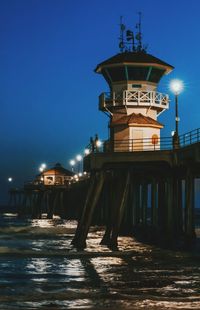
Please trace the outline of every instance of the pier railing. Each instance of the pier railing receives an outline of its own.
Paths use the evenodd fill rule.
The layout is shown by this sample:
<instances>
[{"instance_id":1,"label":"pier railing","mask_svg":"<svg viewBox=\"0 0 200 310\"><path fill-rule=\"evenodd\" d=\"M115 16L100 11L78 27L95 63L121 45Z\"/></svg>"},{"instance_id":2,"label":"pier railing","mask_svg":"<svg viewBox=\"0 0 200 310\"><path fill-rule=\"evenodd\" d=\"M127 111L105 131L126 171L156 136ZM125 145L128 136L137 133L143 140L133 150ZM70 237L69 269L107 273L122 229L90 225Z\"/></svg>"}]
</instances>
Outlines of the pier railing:
<instances>
[{"instance_id":1,"label":"pier railing","mask_svg":"<svg viewBox=\"0 0 200 310\"><path fill-rule=\"evenodd\" d=\"M92 152L122 152L145 151L152 151L169 150L181 148L186 147L186 146L200 142L200 128L199 128L186 133L179 136L179 142L177 145L177 139L174 144L174 136L168 137L164 137L156 138L153 136L152 138L134 139L111 140L102 141L100 145L98 142L98 146L92 145L88 145L88 149Z\"/></svg>"},{"instance_id":2,"label":"pier railing","mask_svg":"<svg viewBox=\"0 0 200 310\"><path fill-rule=\"evenodd\" d=\"M180 147L184 147L188 145L194 144L200 142L200 128L193 130L187 133L183 134L179 136Z\"/></svg>"}]
</instances>

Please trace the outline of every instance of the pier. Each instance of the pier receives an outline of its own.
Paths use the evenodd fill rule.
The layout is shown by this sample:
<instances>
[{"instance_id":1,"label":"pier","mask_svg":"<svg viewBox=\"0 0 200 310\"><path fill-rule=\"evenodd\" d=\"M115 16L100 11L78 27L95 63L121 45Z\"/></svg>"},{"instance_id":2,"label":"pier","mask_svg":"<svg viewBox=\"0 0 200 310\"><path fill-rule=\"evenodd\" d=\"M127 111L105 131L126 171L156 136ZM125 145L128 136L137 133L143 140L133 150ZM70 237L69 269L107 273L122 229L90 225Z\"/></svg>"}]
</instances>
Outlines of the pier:
<instances>
[{"instance_id":1,"label":"pier","mask_svg":"<svg viewBox=\"0 0 200 310\"><path fill-rule=\"evenodd\" d=\"M175 67L148 53L142 43L141 20L139 20L138 29L136 36L137 44L130 35L126 38L124 25L120 24L120 52L97 65L95 72L103 76L109 87L109 92L103 92L99 97L99 110L108 116L109 136L106 141L99 141L96 134L95 139L91 137L87 155L83 158L83 171L87 174L87 178L73 180L73 173L65 169L59 164L39 176L39 185L25 186L23 190L11 190L11 197L14 204L19 206L19 216L27 215L33 218L40 218L43 212L47 213L47 218L51 219L55 214L67 219L74 219L78 221L76 232L72 242L75 247L85 248L88 233L91 225L105 225L105 233L100 243L117 249L117 240L120 233L140 235L147 241L158 241L163 244L177 245L194 243L195 237L194 210L195 194L195 179L200 178L200 128L183 135L179 135L178 97L183 89L182 81L175 80L170 84L175 97L175 130L171 137L164 137L160 134L164 126L158 121L159 115L169 109L169 95L158 92L158 86L160 79L171 72Z\"/></svg>"},{"instance_id":2,"label":"pier","mask_svg":"<svg viewBox=\"0 0 200 310\"><path fill-rule=\"evenodd\" d=\"M173 142L171 137L171 150L169 143L166 149L149 151L128 152L120 151L121 152L112 151L108 152L99 150L95 153L90 153L84 160L85 169L90 170L91 176L90 185L84 207L73 242L77 247L85 247L87 234L92 221L92 217L95 212L99 212L94 208L102 208L106 205L109 213L105 215L106 228L102 243L113 247L117 247L117 238L121 231L129 234L138 232L147 239L152 240L159 240L170 244L182 242L190 243L195 240L194 209L195 193L195 189L194 185L195 179L200 177L200 143L199 128L180 137L180 149L173 149ZM160 139L165 141L168 139ZM134 143L138 141L130 141Z\"/></svg>"},{"instance_id":3,"label":"pier","mask_svg":"<svg viewBox=\"0 0 200 310\"><path fill-rule=\"evenodd\" d=\"M195 179L200 178L200 128L180 136L180 145L178 149L173 146L173 137L161 138L159 142L160 147L152 149L152 139L140 141L140 146L145 144L145 151L140 150L133 152L128 146L138 144L138 140L124 141L104 141L101 146L92 153L92 145L88 155L84 157L84 169L90 177L65 185L50 186L26 184L23 189L10 189L10 204L16 208L20 217L41 218L42 213L46 213L49 220L55 215L69 220L74 219L78 221L77 229L72 244L79 248L86 247L86 241L90 226L95 225L105 225L105 233L101 243L113 248L117 248L117 239L120 234L137 235L147 241L157 241L164 244L175 245L180 243L189 245L195 241L195 216L194 212L195 192ZM121 144L121 149L117 152L114 146Z\"/></svg>"}]
</instances>

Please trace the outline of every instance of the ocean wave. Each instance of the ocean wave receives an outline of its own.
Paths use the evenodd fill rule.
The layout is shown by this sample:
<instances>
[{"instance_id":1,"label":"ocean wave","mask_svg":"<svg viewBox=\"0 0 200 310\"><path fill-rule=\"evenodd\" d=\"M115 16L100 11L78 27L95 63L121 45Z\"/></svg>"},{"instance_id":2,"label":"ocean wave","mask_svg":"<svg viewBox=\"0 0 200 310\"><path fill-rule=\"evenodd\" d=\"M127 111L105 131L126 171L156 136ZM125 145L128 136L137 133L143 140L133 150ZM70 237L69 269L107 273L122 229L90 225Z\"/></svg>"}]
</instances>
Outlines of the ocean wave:
<instances>
[{"instance_id":1,"label":"ocean wave","mask_svg":"<svg viewBox=\"0 0 200 310\"><path fill-rule=\"evenodd\" d=\"M79 251L74 248L70 246L64 250L56 250L58 251L50 250L38 250L28 249L12 248L4 246L0 246L0 255L13 256L17 257L15 256L34 257L64 257L72 259L82 258L86 257L90 258L101 257L119 257L132 256L137 252L133 251L107 251L109 250L101 251L96 251L92 252L84 250L83 251Z\"/></svg>"},{"instance_id":2,"label":"ocean wave","mask_svg":"<svg viewBox=\"0 0 200 310\"><path fill-rule=\"evenodd\" d=\"M52 227L42 227L22 226L21 227L15 226L9 226L7 227L1 227L0 230L0 237L1 239L1 235L5 235L16 234L16 236L20 234L34 235L44 235L48 236L53 235L53 236L58 235L68 234L72 234L75 232L75 228L66 227L62 226Z\"/></svg>"}]
</instances>

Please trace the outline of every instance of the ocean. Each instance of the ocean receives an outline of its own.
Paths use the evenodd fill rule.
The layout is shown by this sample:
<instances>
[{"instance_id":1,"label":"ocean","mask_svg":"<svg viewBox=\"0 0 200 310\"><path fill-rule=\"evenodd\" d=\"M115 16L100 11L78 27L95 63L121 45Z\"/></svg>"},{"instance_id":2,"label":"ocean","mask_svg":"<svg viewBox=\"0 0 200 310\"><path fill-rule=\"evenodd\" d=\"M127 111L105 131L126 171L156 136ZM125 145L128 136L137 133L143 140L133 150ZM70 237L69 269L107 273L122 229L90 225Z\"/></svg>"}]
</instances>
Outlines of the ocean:
<instances>
[{"instance_id":1,"label":"ocean","mask_svg":"<svg viewBox=\"0 0 200 310\"><path fill-rule=\"evenodd\" d=\"M200 309L200 252L198 246L190 252L164 249L151 245L144 244L131 237L119 237L119 251L113 251L99 244L104 232L104 227L91 227L87 242L87 248L83 251L77 251L71 244L77 223L73 221L63 220L57 217L51 220L44 219L32 220L20 220L16 214L2 213L0 217L0 310L14 309L125 309ZM197 224L197 233L200 237L200 230Z\"/></svg>"}]
</instances>

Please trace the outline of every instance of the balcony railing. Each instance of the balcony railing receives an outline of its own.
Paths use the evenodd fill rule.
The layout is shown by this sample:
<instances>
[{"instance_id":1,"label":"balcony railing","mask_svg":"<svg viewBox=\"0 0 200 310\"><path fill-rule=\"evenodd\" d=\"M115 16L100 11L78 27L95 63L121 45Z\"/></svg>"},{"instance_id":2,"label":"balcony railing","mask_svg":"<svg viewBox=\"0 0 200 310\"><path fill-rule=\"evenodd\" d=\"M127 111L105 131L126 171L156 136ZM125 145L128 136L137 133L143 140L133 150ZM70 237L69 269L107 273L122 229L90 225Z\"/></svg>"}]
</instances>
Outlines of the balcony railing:
<instances>
[{"instance_id":1,"label":"balcony railing","mask_svg":"<svg viewBox=\"0 0 200 310\"><path fill-rule=\"evenodd\" d=\"M111 107L120 106L128 106L155 107L159 109L164 110L169 108L169 96L158 92L152 91L127 91L127 90L122 92L102 93L99 97L99 107L101 110L108 109Z\"/></svg>"}]
</instances>

